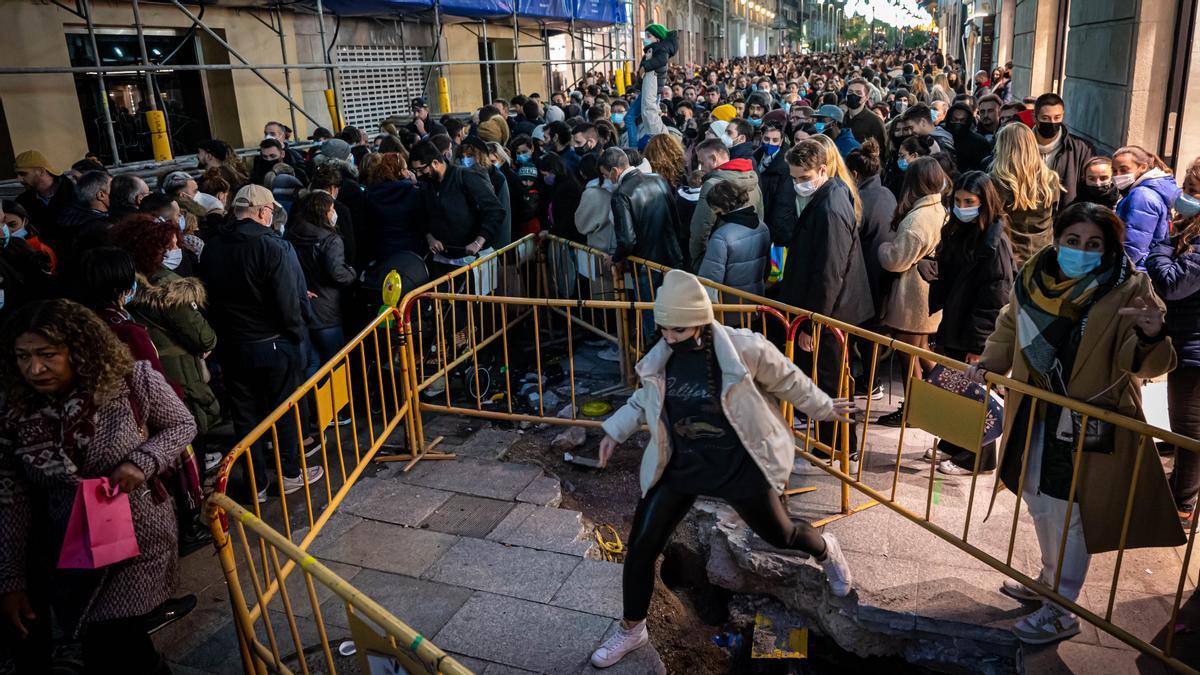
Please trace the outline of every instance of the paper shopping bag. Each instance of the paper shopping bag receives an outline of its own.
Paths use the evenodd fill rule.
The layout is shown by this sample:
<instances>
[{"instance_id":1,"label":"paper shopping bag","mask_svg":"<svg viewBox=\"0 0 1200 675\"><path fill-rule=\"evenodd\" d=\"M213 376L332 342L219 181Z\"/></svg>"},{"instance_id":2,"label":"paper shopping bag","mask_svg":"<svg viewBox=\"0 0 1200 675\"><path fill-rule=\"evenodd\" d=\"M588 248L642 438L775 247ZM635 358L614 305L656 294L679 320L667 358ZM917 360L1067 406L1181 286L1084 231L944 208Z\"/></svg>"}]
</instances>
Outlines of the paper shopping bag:
<instances>
[{"instance_id":1,"label":"paper shopping bag","mask_svg":"<svg viewBox=\"0 0 1200 675\"><path fill-rule=\"evenodd\" d=\"M107 478L81 480L78 487L63 543L57 568L96 569L135 557L139 554L128 494L121 492L118 487L110 485Z\"/></svg>"}]
</instances>

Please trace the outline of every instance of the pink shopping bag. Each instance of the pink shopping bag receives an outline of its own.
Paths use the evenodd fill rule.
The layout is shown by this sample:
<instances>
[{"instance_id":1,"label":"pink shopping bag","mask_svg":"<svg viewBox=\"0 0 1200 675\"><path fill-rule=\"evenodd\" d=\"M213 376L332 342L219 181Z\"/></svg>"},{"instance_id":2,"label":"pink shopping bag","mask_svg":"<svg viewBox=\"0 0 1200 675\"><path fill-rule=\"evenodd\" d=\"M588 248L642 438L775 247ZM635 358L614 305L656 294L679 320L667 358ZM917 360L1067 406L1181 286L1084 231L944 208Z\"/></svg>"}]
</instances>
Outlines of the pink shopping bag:
<instances>
[{"instance_id":1,"label":"pink shopping bag","mask_svg":"<svg viewBox=\"0 0 1200 675\"><path fill-rule=\"evenodd\" d=\"M58 568L96 569L138 556L139 550L134 529L128 494L121 492L118 487L110 485L107 478L83 479L78 487L58 563Z\"/></svg>"}]
</instances>

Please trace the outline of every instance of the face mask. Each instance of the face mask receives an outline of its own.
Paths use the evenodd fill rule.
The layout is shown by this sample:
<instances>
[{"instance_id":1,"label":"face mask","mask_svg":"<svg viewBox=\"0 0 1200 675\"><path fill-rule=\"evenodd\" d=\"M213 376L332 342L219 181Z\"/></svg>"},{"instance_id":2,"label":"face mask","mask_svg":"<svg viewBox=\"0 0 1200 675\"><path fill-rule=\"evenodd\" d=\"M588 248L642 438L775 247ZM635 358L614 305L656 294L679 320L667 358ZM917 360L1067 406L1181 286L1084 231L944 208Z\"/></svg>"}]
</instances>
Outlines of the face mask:
<instances>
[{"instance_id":1,"label":"face mask","mask_svg":"<svg viewBox=\"0 0 1200 675\"><path fill-rule=\"evenodd\" d=\"M930 118L931 116L931 121L932 121L936 124L938 117L938 111L935 109L931 109Z\"/></svg>"},{"instance_id":2,"label":"face mask","mask_svg":"<svg viewBox=\"0 0 1200 675\"><path fill-rule=\"evenodd\" d=\"M526 163L530 162L532 157L530 153L521 153L516 156L516 161L519 163Z\"/></svg>"},{"instance_id":3,"label":"face mask","mask_svg":"<svg viewBox=\"0 0 1200 675\"><path fill-rule=\"evenodd\" d=\"M751 118L747 121L753 126L759 126L762 124L763 120L760 118Z\"/></svg>"},{"instance_id":4,"label":"face mask","mask_svg":"<svg viewBox=\"0 0 1200 675\"><path fill-rule=\"evenodd\" d=\"M825 129L826 124L823 122L815 122L814 124L815 130L819 133L823 133Z\"/></svg>"},{"instance_id":5,"label":"face mask","mask_svg":"<svg viewBox=\"0 0 1200 675\"><path fill-rule=\"evenodd\" d=\"M11 231L11 237L19 239L25 239L28 233L27 228L23 226L23 227Z\"/></svg>"},{"instance_id":6,"label":"face mask","mask_svg":"<svg viewBox=\"0 0 1200 675\"><path fill-rule=\"evenodd\" d=\"M724 145L728 148L732 148L734 144L733 139L727 135L721 135L720 139Z\"/></svg>"},{"instance_id":7,"label":"face mask","mask_svg":"<svg viewBox=\"0 0 1200 675\"><path fill-rule=\"evenodd\" d=\"M854 109L858 109L862 103L862 97L857 94L848 94L846 98L846 103L849 108Z\"/></svg>"},{"instance_id":8,"label":"face mask","mask_svg":"<svg viewBox=\"0 0 1200 675\"><path fill-rule=\"evenodd\" d=\"M338 219L338 214L336 210L333 210L330 215L330 221L331 225L336 226Z\"/></svg>"},{"instance_id":9,"label":"face mask","mask_svg":"<svg viewBox=\"0 0 1200 675\"><path fill-rule=\"evenodd\" d=\"M945 126L950 133L954 136L960 135L966 132L968 128L967 124L959 122L952 123L947 123Z\"/></svg>"},{"instance_id":10,"label":"face mask","mask_svg":"<svg viewBox=\"0 0 1200 675\"><path fill-rule=\"evenodd\" d=\"M465 168L471 168L475 166L475 161L474 157L464 156L461 160L461 166Z\"/></svg>"},{"instance_id":11,"label":"face mask","mask_svg":"<svg viewBox=\"0 0 1200 675\"><path fill-rule=\"evenodd\" d=\"M678 341L674 343L668 343L668 345L674 353L684 353L698 350L702 348L703 344L698 337Z\"/></svg>"},{"instance_id":12,"label":"face mask","mask_svg":"<svg viewBox=\"0 0 1200 675\"><path fill-rule=\"evenodd\" d=\"M897 160L897 166L900 171L906 171L909 165L908 160L902 158Z\"/></svg>"},{"instance_id":13,"label":"face mask","mask_svg":"<svg viewBox=\"0 0 1200 675\"><path fill-rule=\"evenodd\" d=\"M955 206L953 212L956 218L963 222L973 222L978 216L980 211L980 207L963 208Z\"/></svg>"},{"instance_id":14,"label":"face mask","mask_svg":"<svg viewBox=\"0 0 1200 675\"><path fill-rule=\"evenodd\" d=\"M790 102L783 102L782 104L782 108L786 114L790 113L790 112L792 105Z\"/></svg>"},{"instance_id":15,"label":"face mask","mask_svg":"<svg viewBox=\"0 0 1200 675\"><path fill-rule=\"evenodd\" d=\"M772 156L780 150L781 146L780 144L763 144L764 151L767 156Z\"/></svg>"},{"instance_id":16,"label":"face mask","mask_svg":"<svg viewBox=\"0 0 1200 675\"><path fill-rule=\"evenodd\" d=\"M186 222L185 215L181 213L178 219L178 226L181 233L186 229Z\"/></svg>"},{"instance_id":17,"label":"face mask","mask_svg":"<svg viewBox=\"0 0 1200 675\"><path fill-rule=\"evenodd\" d=\"M1134 182L1136 180L1134 174L1118 174L1113 176L1113 181L1118 190L1124 191L1130 187Z\"/></svg>"},{"instance_id":18,"label":"face mask","mask_svg":"<svg viewBox=\"0 0 1200 675\"><path fill-rule=\"evenodd\" d=\"M814 181L805 181L807 182L794 183L794 189L797 195L801 197L810 197L818 188Z\"/></svg>"},{"instance_id":19,"label":"face mask","mask_svg":"<svg viewBox=\"0 0 1200 675\"><path fill-rule=\"evenodd\" d=\"M1094 251L1085 251L1060 245L1057 251L1057 260L1060 268L1065 275L1072 278L1077 278L1089 273L1100 265L1102 260L1102 253Z\"/></svg>"},{"instance_id":20,"label":"face mask","mask_svg":"<svg viewBox=\"0 0 1200 675\"><path fill-rule=\"evenodd\" d=\"M125 305L131 304L133 302L138 286L136 279L135 279L132 287L127 293L123 295L122 300L122 304Z\"/></svg>"},{"instance_id":21,"label":"face mask","mask_svg":"<svg viewBox=\"0 0 1200 675\"><path fill-rule=\"evenodd\" d=\"M613 124L618 126L623 124L625 117L625 113L613 113L609 116Z\"/></svg>"},{"instance_id":22,"label":"face mask","mask_svg":"<svg viewBox=\"0 0 1200 675\"><path fill-rule=\"evenodd\" d=\"M644 47L648 47L652 44L652 40L650 38L644 37L642 41L644 46Z\"/></svg>"},{"instance_id":23,"label":"face mask","mask_svg":"<svg viewBox=\"0 0 1200 675\"><path fill-rule=\"evenodd\" d=\"M11 233L7 224L0 224L0 248L6 248L11 238Z\"/></svg>"},{"instance_id":24,"label":"face mask","mask_svg":"<svg viewBox=\"0 0 1200 675\"><path fill-rule=\"evenodd\" d=\"M1186 193L1181 193L1175 201L1174 208L1179 215L1184 218L1190 218L1200 214L1200 199Z\"/></svg>"},{"instance_id":25,"label":"face mask","mask_svg":"<svg viewBox=\"0 0 1200 675\"><path fill-rule=\"evenodd\" d=\"M554 186L556 179L556 174L547 174L544 178L544 183L548 186Z\"/></svg>"},{"instance_id":26,"label":"face mask","mask_svg":"<svg viewBox=\"0 0 1200 675\"><path fill-rule=\"evenodd\" d=\"M1047 139L1056 137L1059 132L1062 123L1046 122L1038 122L1037 127L1037 131L1040 136Z\"/></svg>"},{"instance_id":27,"label":"face mask","mask_svg":"<svg viewBox=\"0 0 1200 675\"><path fill-rule=\"evenodd\" d=\"M901 101L894 104L895 111L899 114L901 114L905 112L908 106L907 102Z\"/></svg>"},{"instance_id":28,"label":"face mask","mask_svg":"<svg viewBox=\"0 0 1200 675\"><path fill-rule=\"evenodd\" d=\"M181 263L183 255L181 249L176 248L167 251L164 256L163 262L163 266L171 270L176 270Z\"/></svg>"}]
</instances>

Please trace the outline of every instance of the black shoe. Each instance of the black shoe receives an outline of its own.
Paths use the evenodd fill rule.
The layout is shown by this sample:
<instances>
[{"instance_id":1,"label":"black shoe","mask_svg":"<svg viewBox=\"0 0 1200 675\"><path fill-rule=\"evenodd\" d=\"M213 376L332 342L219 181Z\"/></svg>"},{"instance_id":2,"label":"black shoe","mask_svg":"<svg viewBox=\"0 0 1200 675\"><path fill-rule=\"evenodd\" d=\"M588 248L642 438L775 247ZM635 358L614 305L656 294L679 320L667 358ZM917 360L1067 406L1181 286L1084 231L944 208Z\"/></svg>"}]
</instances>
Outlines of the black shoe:
<instances>
[{"instance_id":1,"label":"black shoe","mask_svg":"<svg viewBox=\"0 0 1200 675\"><path fill-rule=\"evenodd\" d=\"M171 623L188 615L197 606L197 598L193 593L177 598L170 598L153 610L143 618L147 634L151 635Z\"/></svg>"},{"instance_id":2,"label":"black shoe","mask_svg":"<svg viewBox=\"0 0 1200 675\"><path fill-rule=\"evenodd\" d=\"M904 412L903 403L899 408L893 412L882 416L874 423L880 426L900 428L904 420Z\"/></svg>"},{"instance_id":3,"label":"black shoe","mask_svg":"<svg viewBox=\"0 0 1200 675\"><path fill-rule=\"evenodd\" d=\"M199 527L194 527L190 532L180 533L178 545L179 547L179 557L181 558L201 549L213 545L213 539L211 533L206 530Z\"/></svg>"}]
</instances>

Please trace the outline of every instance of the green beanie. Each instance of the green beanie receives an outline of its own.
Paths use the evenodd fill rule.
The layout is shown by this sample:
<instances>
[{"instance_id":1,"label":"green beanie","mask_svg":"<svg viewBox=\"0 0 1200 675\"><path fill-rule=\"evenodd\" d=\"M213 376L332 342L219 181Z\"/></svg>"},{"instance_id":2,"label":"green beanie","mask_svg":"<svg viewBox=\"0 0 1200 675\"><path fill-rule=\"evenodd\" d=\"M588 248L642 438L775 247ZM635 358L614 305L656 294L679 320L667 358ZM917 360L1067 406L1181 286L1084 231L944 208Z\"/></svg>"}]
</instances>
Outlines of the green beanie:
<instances>
[{"instance_id":1,"label":"green beanie","mask_svg":"<svg viewBox=\"0 0 1200 675\"><path fill-rule=\"evenodd\" d=\"M649 25L646 29L646 32L661 40L665 40L668 35L668 30L661 24L654 23Z\"/></svg>"}]
</instances>

